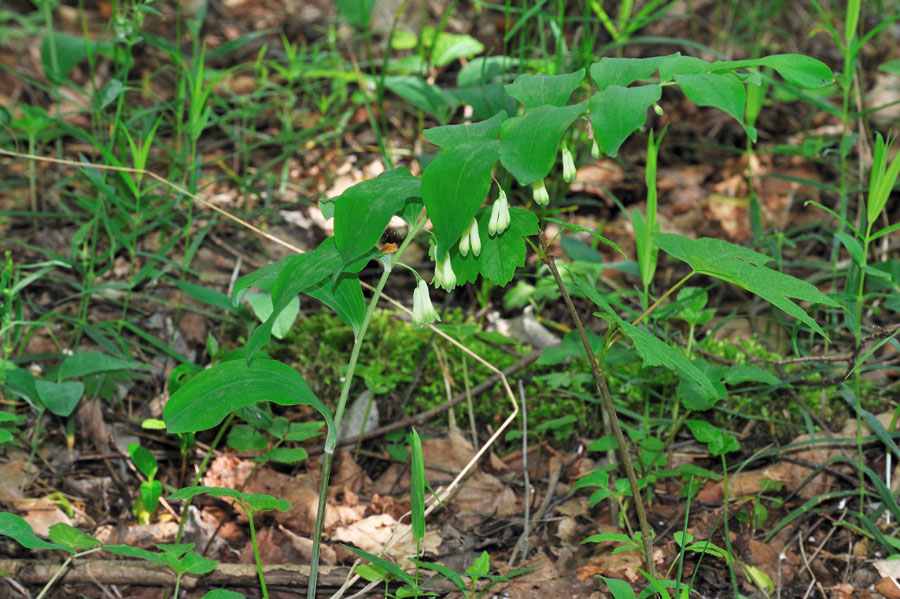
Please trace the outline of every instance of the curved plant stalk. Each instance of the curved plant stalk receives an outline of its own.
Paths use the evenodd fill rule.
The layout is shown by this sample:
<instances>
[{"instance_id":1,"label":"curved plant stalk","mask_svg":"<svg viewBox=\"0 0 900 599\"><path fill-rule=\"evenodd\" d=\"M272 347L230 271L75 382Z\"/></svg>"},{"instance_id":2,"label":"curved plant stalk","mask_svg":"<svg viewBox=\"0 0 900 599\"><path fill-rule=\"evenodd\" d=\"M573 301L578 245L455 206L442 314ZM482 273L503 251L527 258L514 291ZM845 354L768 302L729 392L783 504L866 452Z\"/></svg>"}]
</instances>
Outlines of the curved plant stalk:
<instances>
[{"instance_id":1,"label":"curved plant stalk","mask_svg":"<svg viewBox=\"0 0 900 599\"><path fill-rule=\"evenodd\" d=\"M642 497L629 451L629 446L622 431L608 388L604 374L589 342L581 319L561 278L553 256L547 253L546 243L542 236L542 261L548 266L561 293L567 308L575 324L587 355L596 385L600 393L604 409L608 417L618 446L620 459L631 489L642 538L645 563L650 578L656 580L657 576L653 554L651 530L647 519Z\"/></svg>"}]
</instances>

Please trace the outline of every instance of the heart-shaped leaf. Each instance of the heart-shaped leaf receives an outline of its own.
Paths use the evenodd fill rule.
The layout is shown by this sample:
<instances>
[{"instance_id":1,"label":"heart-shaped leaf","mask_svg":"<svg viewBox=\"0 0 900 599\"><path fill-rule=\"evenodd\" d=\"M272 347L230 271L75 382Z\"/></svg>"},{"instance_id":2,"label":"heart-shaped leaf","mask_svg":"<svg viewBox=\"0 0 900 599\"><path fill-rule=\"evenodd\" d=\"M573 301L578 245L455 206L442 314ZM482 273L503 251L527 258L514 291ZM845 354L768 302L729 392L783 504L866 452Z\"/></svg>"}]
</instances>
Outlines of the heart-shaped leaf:
<instances>
[{"instance_id":1,"label":"heart-shaped leaf","mask_svg":"<svg viewBox=\"0 0 900 599\"><path fill-rule=\"evenodd\" d=\"M607 155L615 157L621 144L637 129L643 126L646 121L648 108L661 97L661 88L658 84L630 88L612 86L594 94L590 100L590 118L595 138L601 150Z\"/></svg>"},{"instance_id":2,"label":"heart-shaped leaf","mask_svg":"<svg viewBox=\"0 0 900 599\"><path fill-rule=\"evenodd\" d=\"M547 176L556 161L558 145L563 135L576 119L584 113L587 106L587 100L578 104L563 107L543 106L526 111L523 115L508 119L502 124L500 132L500 149L499 154L501 162L524 187Z\"/></svg>"}]
</instances>

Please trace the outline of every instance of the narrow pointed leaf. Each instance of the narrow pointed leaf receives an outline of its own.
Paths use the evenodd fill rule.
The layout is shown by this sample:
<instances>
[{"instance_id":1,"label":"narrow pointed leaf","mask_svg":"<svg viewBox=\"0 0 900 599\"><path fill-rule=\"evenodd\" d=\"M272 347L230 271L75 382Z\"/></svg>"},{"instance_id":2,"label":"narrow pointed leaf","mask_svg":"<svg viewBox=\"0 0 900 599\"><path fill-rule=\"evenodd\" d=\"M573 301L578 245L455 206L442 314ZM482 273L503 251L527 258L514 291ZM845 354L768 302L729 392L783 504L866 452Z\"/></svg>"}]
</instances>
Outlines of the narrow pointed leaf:
<instances>
[{"instance_id":1,"label":"narrow pointed leaf","mask_svg":"<svg viewBox=\"0 0 900 599\"><path fill-rule=\"evenodd\" d=\"M0 535L6 536L10 537L27 549L45 550L50 549L58 549L75 553L71 548L60 544L46 542L35 535L33 530L28 522L19 516L6 512L0 513Z\"/></svg>"},{"instance_id":2,"label":"narrow pointed leaf","mask_svg":"<svg viewBox=\"0 0 900 599\"><path fill-rule=\"evenodd\" d=\"M714 277L739 286L757 295L788 314L796 318L827 339L827 335L808 313L788 298L837 307L838 303L809 283L771 269L765 266L772 258L726 241L708 238L694 240L672 234L655 233L653 237L659 247L672 256L688 263L696 272Z\"/></svg>"}]
</instances>

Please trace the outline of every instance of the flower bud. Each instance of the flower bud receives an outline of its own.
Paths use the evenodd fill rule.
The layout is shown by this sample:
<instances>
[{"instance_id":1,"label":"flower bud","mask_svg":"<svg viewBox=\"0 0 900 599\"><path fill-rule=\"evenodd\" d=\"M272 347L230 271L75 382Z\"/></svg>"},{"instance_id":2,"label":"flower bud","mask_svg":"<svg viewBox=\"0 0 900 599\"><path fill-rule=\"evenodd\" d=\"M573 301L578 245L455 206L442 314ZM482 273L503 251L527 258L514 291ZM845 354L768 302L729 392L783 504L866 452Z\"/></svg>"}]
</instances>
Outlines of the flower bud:
<instances>
[{"instance_id":1,"label":"flower bud","mask_svg":"<svg viewBox=\"0 0 900 599\"><path fill-rule=\"evenodd\" d=\"M598 144L595 138L592 143L591 154L591 156L595 159L599 159L601 156L601 152Z\"/></svg>"},{"instance_id":2,"label":"flower bud","mask_svg":"<svg viewBox=\"0 0 900 599\"><path fill-rule=\"evenodd\" d=\"M533 183L533 198L536 204L543 206L547 206L550 200L548 191L546 189L543 179L541 179Z\"/></svg>"},{"instance_id":3,"label":"flower bud","mask_svg":"<svg viewBox=\"0 0 900 599\"><path fill-rule=\"evenodd\" d=\"M653 104L653 108L656 114L660 116L664 115L664 111L663 109L658 103L654 102Z\"/></svg>"},{"instance_id":4,"label":"flower bud","mask_svg":"<svg viewBox=\"0 0 900 599\"><path fill-rule=\"evenodd\" d=\"M571 183L575 178L577 173L573 157L567 146L563 145L562 150L563 180L567 183Z\"/></svg>"},{"instance_id":5,"label":"flower bud","mask_svg":"<svg viewBox=\"0 0 900 599\"><path fill-rule=\"evenodd\" d=\"M462 235L459 242L459 252L464 258L468 255L470 248L470 241L469 230L467 229Z\"/></svg>"},{"instance_id":6,"label":"flower bud","mask_svg":"<svg viewBox=\"0 0 900 599\"><path fill-rule=\"evenodd\" d=\"M467 232L470 242L472 252L475 257L479 257L482 246L478 228L477 220L473 218L472 222Z\"/></svg>"}]
</instances>

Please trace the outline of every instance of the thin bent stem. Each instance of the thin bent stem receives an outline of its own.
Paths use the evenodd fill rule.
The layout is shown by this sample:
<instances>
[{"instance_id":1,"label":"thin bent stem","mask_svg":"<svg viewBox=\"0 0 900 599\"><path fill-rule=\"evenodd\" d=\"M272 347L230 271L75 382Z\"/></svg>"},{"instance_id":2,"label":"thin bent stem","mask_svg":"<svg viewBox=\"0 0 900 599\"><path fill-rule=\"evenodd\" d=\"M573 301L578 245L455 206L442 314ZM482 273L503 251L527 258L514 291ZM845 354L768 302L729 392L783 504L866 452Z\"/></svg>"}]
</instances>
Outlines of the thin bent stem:
<instances>
[{"instance_id":1,"label":"thin bent stem","mask_svg":"<svg viewBox=\"0 0 900 599\"><path fill-rule=\"evenodd\" d=\"M601 396L604 408L607 414L617 442L621 461L626 473L634 500L634 504L641 532L646 568L651 578L655 580L657 577L653 555L651 531L647 519L639 486L629 452L629 447L621 429L605 378L588 339L582 322L561 278L554 259L551 255L547 255L545 245L543 260L548 266L554 278L577 329L590 363L592 373Z\"/></svg>"}]
</instances>

